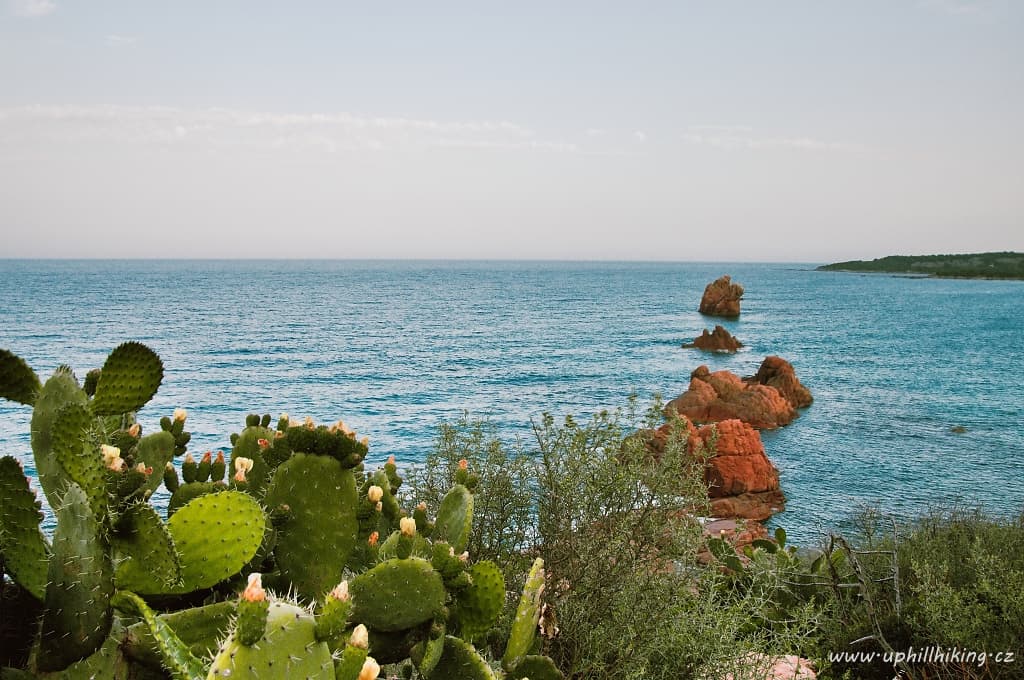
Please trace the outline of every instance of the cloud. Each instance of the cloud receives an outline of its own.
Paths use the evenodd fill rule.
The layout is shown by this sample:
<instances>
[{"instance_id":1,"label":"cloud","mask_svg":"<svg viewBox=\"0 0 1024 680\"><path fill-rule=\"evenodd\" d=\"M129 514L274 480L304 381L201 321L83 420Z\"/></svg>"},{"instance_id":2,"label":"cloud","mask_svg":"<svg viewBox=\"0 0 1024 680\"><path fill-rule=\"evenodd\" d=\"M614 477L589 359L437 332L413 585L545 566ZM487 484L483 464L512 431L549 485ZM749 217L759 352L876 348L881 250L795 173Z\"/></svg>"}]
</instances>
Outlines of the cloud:
<instances>
[{"instance_id":1,"label":"cloud","mask_svg":"<svg viewBox=\"0 0 1024 680\"><path fill-rule=\"evenodd\" d=\"M105 44L111 47L125 47L132 46L138 43L138 38L133 36L128 36L113 34L109 34L104 37Z\"/></svg>"},{"instance_id":2,"label":"cloud","mask_svg":"<svg viewBox=\"0 0 1024 680\"><path fill-rule=\"evenodd\" d=\"M27 17L41 17L53 13L57 8L56 4L51 0L9 0L9 5L12 13L18 16Z\"/></svg>"},{"instance_id":3,"label":"cloud","mask_svg":"<svg viewBox=\"0 0 1024 680\"><path fill-rule=\"evenodd\" d=\"M647 134L642 131L633 131L633 137L636 141L641 143L646 142L647 138Z\"/></svg>"},{"instance_id":4,"label":"cloud","mask_svg":"<svg viewBox=\"0 0 1024 680\"><path fill-rule=\"evenodd\" d=\"M754 136L752 128L744 126L691 126L682 138L685 143L693 145L700 145L729 150L769 150L776 149L806 151L858 153L867 150L863 145L849 142L827 141L806 137L774 137Z\"/></svg>"},{"instance_id":5,"label":"cloud","mask_svg":"<svg viewBox=\"0 0 1024 680\"><path fill-rule=\"evenodd\" d=\"M113 106L30 106L0 109L0 144L71 143L94 142L122 144L158 144L163 145L202 144L206 149L229 148L254 148L296 150L317 149L331 153L348 149L407 151L419 149L460 148L495 151L575 152L577 146L558 140L540 139L530 128L505 120L436 120L400 117L361 116L349 113L275 113L216 108L195 110L153 106L139 107Z\"/></svg>"}]
</instances>

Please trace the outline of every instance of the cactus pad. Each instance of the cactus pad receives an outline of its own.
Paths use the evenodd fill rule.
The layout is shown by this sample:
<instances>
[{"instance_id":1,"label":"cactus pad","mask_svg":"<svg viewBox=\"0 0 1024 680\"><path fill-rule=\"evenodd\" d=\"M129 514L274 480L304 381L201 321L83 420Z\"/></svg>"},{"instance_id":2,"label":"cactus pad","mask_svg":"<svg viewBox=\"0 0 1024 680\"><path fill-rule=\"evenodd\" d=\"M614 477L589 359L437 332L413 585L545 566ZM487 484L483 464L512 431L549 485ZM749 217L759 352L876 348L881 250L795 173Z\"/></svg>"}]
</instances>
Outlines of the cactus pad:
<instances>
[{"instance_id":1,"label":"cactus pad","mask_svg":"<svg viewBox=\"0 0 1024 680\"><path fill-rule=\"evenodd\" d=\"M58 412L68 404L74 403L85 406L87 399L69 368L61 367L44 384L35 403L31 423L31 441L38 478L42 489L52 507L58 504L67 482L67 476L54 454L53 447L53 431Z\"/></svg>"},{"instance_id":2,"label":"cactus pad","mask_svg":"<svg viewBox=\"0 0 1024 680\"><path fill-rule=\"evenodd\" d=\"M163 377L163 365L159 357L146 346L136 342L126 342L114 349L106 360L101 372L92 403L93 412L98 415L115 415L135 411L147 403L157 392Z\"/></svg>"},{"instance_id":3,"label":"cactus pad","mask_svg":"<svg viewBox=\"0 0 1024 680\"><path fill-rule=\"evenodd\" d=\"M564 680L564 676L551 659L545 656L530 655L523 658L517 666L506 676L507 680Z\"/></svg>"},{"instance_id":4,"label":"cactus pad","mask_svg":"<svg viewBox=\"0 0 1024 680\"><path fill-rule=\"evenodd\" d=\"M168 462L172 461L175 446L174 437L169 432L161 431L146 436L139 441L135 455L135 463L140 462L153 469L154 473L150 477L146 487L150 492L156 491L162 480L162 475Z\"/></svg>"},{"instance_id":5,"label":"cactus pad","mask_svg":"<svg viewBox=\"0 0 1024 680\"><path fill-rule=\"evenodd\" d=\"M107 637L111 624L110 599L113 593L113 568L100 532L100 525L93 513L85 493L78 485L72 483L54 508L57 524L53 539L53 556L49 562L48 576L38 662L40 671L61 670L96 651Z\"/></svg>"},{"instance_id":6,"label":"cactus pad","mask_svg":"<svg viewBox=\"0 0 1024 680\"><path fill-rule=\"evenodd\" d=\"M431 674L427 675L428 680L446 680L458 678L460 680L497 680L497 676L472 645L459 638L446 635L443 653L437 665Z\"/></svg>"},{"instance_id":7,"label":"cactus pad","mask_svg":"<svg viewBox=\"0 0 1024 680\"><path fill-rule=\"evenodd\" d=\"M414 557L402 560L391 559L352 579L350 586L353 604L353 620L365 623L372 628L383 631L396 631L410 628L430 620L440 613L445 603L446 591L441 577L426 560Z\"/></svg>"},{"instance_id":8,"label":"cactus pad","mask_svg":"<svg viewBox=\"0 0 1024 680\"><path fill-rule=\"evenodd\" d=\"M253 467L246 475L246 488L248 492L258 497L263 495L270 469L263 455L263 449L259 445L259 439L273 441L275 431L267 428L256 426L248 426L243 430L234 443L227 471L229 478L235 474L235 461L239 456L253 460Z\"/></svg>"},{"instance_id":9,"label":"cactus pad","mask_svg":"<svg viewBox=\"0 0 1024 680\"><path fill-rule=\"evenodd\" d=\"M147 627L158 648L162 665L167 669L174 680L196 680L201 677L205 671L201 662L191 653L187 647L162 618L157 616L140 597L128 591L118 591L112 600L112 604L121 610L136 614L142 619L142 623Z\"/></svg>"},{"instance_id":10,"label":"cactus pad","mask_svg":"<svg viewBox=\"0 0 1024 680\"><path fill-rule=\"evenodd\" d=\"M334 458L308 454L295 454L278 468L265 495L265 504L272 511L282 506L288 506L287 518L278 527L278 539L274 554L283 577L290 581L298 594L309 600L318 599L340 581L347 560L354 547L358 531L356 486L353 474Z\"/></svg>"},{"instance_id":11,"label":"cactus pad","mask_svg":"<svg viewBox=\"0 0 1024 680\"><path fill-rule=\"evenodd\" d=\"M253 558L263 539L266 517L261 507L251 496L242 492L226 491L200 496L176 511L167 524L180 558L182 579L181 585L165 592L186 593L209 587L237 573Z\"/></svg>"},{"instance_id":12,"label":"cactus pad","mask_svg":"<svg viewBox=\"0 0 1024 680\"><path fill-rule=\"evenodd\" d=\"M198 497L227 489L223 484L218 485L212 482L187 482L174 490L168 503L167 510L167 515L169 519L177 510Z\"/></svg>"},{"instance_id":13,"label":"cactus pad","mask_svg":"<svg viewBox=\"0 0 1024 680\"><path fill-rule=\"evenodd\" d=\"M447 541L454 549L457 554L464 551L468 543L472 525L473 503L473 496L465 486L457 484L443 498L437 514L433 536L435 540Z\"/></svg>"},{"instance_id":14,"label":"cactus pad","mask_svg":"<svg viewBox=\"0 0 1024 680\"><path fill-rule=\"evenodd\" d=\"M31 488L19 462L11 456L0 457L0 548L7 570L19 584L40 601L44 598L47 580L47 561L49 557L49 548L40 529L40 523L43 517L40 504Z\"/></svg>"},{"instance_id":15,"label":"cactus pad","mask_svg":"<svg viewBox=\"0 0 1024 680\"><path fill-rule=\"evenodd\" d=\"M460 637L472 641L487 632L494 624L504 604L505 598L505 586L503 574L497 565L489 561L475 563L470 569L471 585L459 592L454 610Z\"/></svg>"},{"instance_id":16,"label":"cactus pad","mask_svg":"<svg viewBox=\"0 0 1024 680\"><path fill-rule=\"evenodd\" d=\"M502 667L507 671L516 667L530 652L533 646L541 611L542 597L545 585L544 563L542 558L537 558L534 562L525 584L510 633L505 653L502 659Z\"/></svg>"},{"instance_id":17,"label":"cactus pad","mask_svg":"<svg viewBox=\"0 0 1024 680\"><path fill-rule=\"evenodd\" d=\"M181 568L173 541L166 527L155 510L147 503L136 503L127 508L118 522L117 531L112 534L111 543L120 559L115 571L115 582L118 588L144 593L159 593L177 585L181 577Z\"/></svg>"},{"instance_id":18,"label":"cactus pad","mask_svg":"<svg viewBox=\"0 0 1024 680\"><path fill-rule=\"evenodd\" d=\"M237 599L158 615L159 624L153 626L167 626L197 659L212 658L218 647L218 642L226 636L237 610ZM130 626L127 630L124 646L127 655L138 662L152 667L161 668L165 665L160 648L148 622L144 620ZM121 604L120 595L115 595L115 602ZM204 668L197 678L205 674Z\"/></svg>"},{"instance_id":19,"label":"cactus pad","mask_svg":"<svg viewBox=\"0 0 1024 680\"><path fill-rule=\"evenodd\" d=\"M27 405L33 405L41 388L41 384L36 374L23 359L5 349L0 349L0 397Z\"/></svg>"},{"instance_id":20,"label":"cactus pad","mask_svg":"<svg viewBox=\"0 0 1024 680\"><path fill-rule=\"evenodd\" d=\"M61 408L53 422L52 433L52 452L67 480L75 482L88 496L91 509L97 518L105 517L108 498L102 457L99 451L99 441L93 442L89 429L94 419L83 405L71 403Z\"/></svg>"},{"instance_id":21,"label":"cactus pad","mask_svg":"<svg viewBox=\"0 0 1024 680\"><path fill-rule=\"evenodd\" d=\"M266 631L262 639L250 648L239 644L234 634L230 635L222 645L209 670L208 680L227 678L234 680L275 680L283 678L302 678L308 680L334 680L335 676L333 659L326 643L316 641L314 635L315 624L314 617L307 610L292 604L281 602L272 602L269 608Z\"/></svg>"}]
</instances>

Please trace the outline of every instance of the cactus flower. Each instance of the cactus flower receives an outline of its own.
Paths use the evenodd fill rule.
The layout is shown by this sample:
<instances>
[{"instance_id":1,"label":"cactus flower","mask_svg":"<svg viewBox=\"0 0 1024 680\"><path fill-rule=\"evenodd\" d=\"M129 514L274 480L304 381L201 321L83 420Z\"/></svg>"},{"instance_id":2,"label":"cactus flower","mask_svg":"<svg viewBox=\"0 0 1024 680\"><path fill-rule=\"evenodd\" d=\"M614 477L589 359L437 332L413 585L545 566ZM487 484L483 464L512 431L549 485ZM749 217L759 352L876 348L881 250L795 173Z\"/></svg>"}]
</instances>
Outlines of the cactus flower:
<instances>
[{"instance_id":1,"label":"cactus flower","mask_svg":"<svg viewBox=\"0 0 1024 680\"><path fill-rule=\"evenodd\" d=\"M147 475L152 474L152 467L147 466L144 462L140 462L135 466L135 470L140 473Z\"/></svg>"},{"instance_id":2,"label":"cactus flower","mask_svg":"<svg viewBox=\"0 0 1024 680\"><path fill-rule=\"evenodd\" d=\"M368 500L373 503L376 503L381 501L383 497L383 489L379 486L373 485L368 488L367 495Z\"/></svg>"},{"instance_id":3,"label":"cactus flower","mask_svg":"<svg viewBox=\"0 0 1024 680\"><path fill-rule=\"evenodd\" d=\"M359 624L354 629L349 641L350 645L363 649L368 649L368 630L364 624Z\"/></svg>"},{"instance_id":4,"label":"cactus flower","mask_svg":"<svg viewBox=\"0 0 1024 680\"><path fill-rule=\"evenodd\" d=\"M122 471L125 467L125 463L121 456L120 449L116 447L107 445L101 445L101 452L104 464L107 468L116 472Z\"/></svg>"},{"instance_id":5,"label":"cactus flower","mask_svg":"<svg viewBox=\"0 0 1024 680\"><path fill-rule=\"evenodd\" d=\"M380 665L371 657L367 657L359 674L357 680L375 680L378 678L380 671Z\"/></svg>"},{"instance_id":6,"label":"cactus flower","mask_svg":"<svg viewBox=\"0 0 1024 680\"><path fill-rule=\"evenodd\" d=\"M417 530L415 520L409 517L403 517L400 521L400 526L401 534L405 536L412 537L416 535Z\"/></svg>"},{"instance_id":7,"label":"cactus flower","mask_svg":"<svg viewBox=\"0 0 1024 680\"><path fill-rule=\"evenodd\" d=\"M329 592L329 597L341 601L347 601L350 599L349 588L347 580L343 580Z\"/></svg>"},{"instance_id":8,"label":"cactus flower","mask_svg":"<svg viewBox=\"0 0 1024 680\"><path fill-rule=\"evenodd\" d=\"M459 555L459 560L464 563L468 563L469 559L469 555L468 551L465 551Z\"/></svg>"},{"instance_id":9,"label":"cactus flower","mask_svg":"<svg viewBox=\"0 0 1024 680\"><path fill-rule=\"evenodd\" d=\"M396 460L394 455L393 454L389 456L387 460L387 464L391 465L395 465L396 464Z\"/></svg>"},{"instance_id":10,"label":"cactus flower","mask_svg":"<svg viewBox=\"0 0 1024 680\"><path fill-rule=\"evenodd\" d=\"M270 443L267 439L263 438L258 438L257 443L260 449L265 449L269 447Z\"/></svg>"},{"instance_id":11,"label":"cactus flower","mask_svg":"<svg viewBox=\"0 0 1024 680\"><path fill-rule=\"evenodd\" d=\"M417 505L416 509L422 512L426 512L427 508L426 501L422 501Z\"/></svg>"},{"instance_id":12,"label":"cactus flower","mask_svg":"<svg viewBox=\"0 0 1024 680\"><path fill-rule=\"evenodd\" d=\"M254 464L253 460L248 458L239 456L235 460L235 464L234 464L236 472L233 479L238 482L246 482L246 473L252 470Z\"/></svg>"},{"instance_id":13,"label":"cactus flower","mask_svg":"<svg viewBox=\"0 0 1024 680\"><path fill-rule=\"evenodd\" d=\"M468 470L468 461L465 459L460 459L458 463L458 465L459 469L464 471Z\"/></svg>"},{"instance_id":14,"label":"cactus flower","mask_svg":"<svg viewBox=\"0 0 1024 680\"><path fill-rule=\"evenodd\" d=\"M304 426L308 429L312 430L316 428L315 422L311 416L307 416L304 421Z\"/></svg>"},{"instance_id":15,"label":"cactus flower","mask_svg":"<svg viewBox=\"0 0 1024 680\"><path fill-rule=\"evenodd\" d=\"M378 501L375 506L376 513L377 512L382 512L383 508L383 506L382 501Z\"/></svg>"},{"instance_id":16,"label":"cactus flower","mask_svg":"<svg viewBox=\"0 0 1024 680\"><path fill-rule=\"evenodd\" d=\"M138 438L141 433L141 425L138 423L134 423L128 430L128 434L134 438Z\"/></svg>"},{"instance_id":17,"label":"cactus flower","mask_svg":"<svg viewBox=\"0 0 1024 680\"><path fill-rule=\"evenodd\" d=\"M266 600L266 592L262 586L260 573L251 573L248 578L248 583L241 596L242 599L251 602L256 602Z\"/></svg>"},{"instance_id":18,"label":"cactus flower","mask_svg":"<svg viewBox=\"0 0 1024 680\"><path fill-rule=\"evenodd\" d=\"M274 438L277 439L283 438L286 434L282 431L278 430L279 431L275 431Z\"/></svg>"},{"instance_id":19,"label":"cactus flower","mask_svg":"<svg viewBox=\"0 0 1024 680\"><path fill-rule=\"evenodd\" d=\"M177 422L184 422L187 417L187 411L182 408L176 408L173 413L173 420Z\"/></svg>"},{"instance_id":20,"label":"cactus flower","mask_svg":"<svg viewBox=\"0 0 1024 680\"><path fill-rule=\"evenodd\" d=\"M379 539L379 531L373 531L368 538L368 544L371 546L377 546Z\"/></svg>"}]
</instances>

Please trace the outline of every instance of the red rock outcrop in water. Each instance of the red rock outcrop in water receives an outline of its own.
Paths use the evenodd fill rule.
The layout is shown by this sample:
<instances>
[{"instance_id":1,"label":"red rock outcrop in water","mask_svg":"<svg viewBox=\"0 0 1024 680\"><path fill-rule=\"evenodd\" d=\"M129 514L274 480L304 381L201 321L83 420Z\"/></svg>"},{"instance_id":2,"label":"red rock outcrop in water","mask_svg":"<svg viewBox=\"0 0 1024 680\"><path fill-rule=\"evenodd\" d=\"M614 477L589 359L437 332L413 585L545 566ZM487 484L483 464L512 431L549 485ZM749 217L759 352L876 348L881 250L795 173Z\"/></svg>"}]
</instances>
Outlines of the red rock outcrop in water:
<instances>
[{"instance_id":1,"label":"red rock outcrop in water","mask_svg":"<svg viewBox=\"0 0 1024 680\"><path fill-rule=\"evenodd\" d=\"M711 372L705 364L692 371L688 390L667 404L666 412L673 411L695 422L706 423L737 419L757 429L773 429L788 424L798 416L796 409L776 388L765 385L748 383L729 371Z\"/></svg>"},{"instance_id":2,"label":"red rock outcrop in water","mask_svg":"<svg viewBox=\"0 0 1024 680\"><path fill-rule=\"evenodd\" d=\"M684 418L683 425L687 430L687 449L692 453L714 441L715 453L707 461L704 480L708 483L712 517L723 518L761 520L767 519L784 507L785 499L779 485L778 471L768 458L758 432L747 424L734 419L697 427ZM648 448L656 455L662 452L672 427L669 422L655 430L645 432Z\"/></svg>"},{"instance_id":3,"label":"red rock outcrop in water","mask_svg":"<svg viewBox=\"0 0 1024 680\"><path fill-rule=\"evenodd\" d=\"M744 292L743 286L731 282L730 276L725 275L706 286L699 308L700 313L713 316L730 317L736 317L740 315L740 299Z\"/></svg>"},{"instance_id":4,"label":"red rock outcrop in water","mask_svg":"<svg viewBox=\"0 0 1024 680\"><path fill-rule=\"evenodd\" d=\"M697 336L692 343L684 344L683 348L695 348L707 351L724 352L734 352L743 346L741 342L733 336L722 325L716 325L711 333L705 328L700 336Z\"/></svg>"},{"instance_id":5,"label":"red rock outcrop in water","mask_svg":"<svg viewBox=\"0 0 1024 680\"><path fill-rule=\"evenodd\" d=\"M813 400L809 390L798 381L791 363L778 356L767 356L755 375L745 379L748 384L754 385L758 384L773 387L795 408L801 408L809 406Z\"/></svg>"}]
</instances>

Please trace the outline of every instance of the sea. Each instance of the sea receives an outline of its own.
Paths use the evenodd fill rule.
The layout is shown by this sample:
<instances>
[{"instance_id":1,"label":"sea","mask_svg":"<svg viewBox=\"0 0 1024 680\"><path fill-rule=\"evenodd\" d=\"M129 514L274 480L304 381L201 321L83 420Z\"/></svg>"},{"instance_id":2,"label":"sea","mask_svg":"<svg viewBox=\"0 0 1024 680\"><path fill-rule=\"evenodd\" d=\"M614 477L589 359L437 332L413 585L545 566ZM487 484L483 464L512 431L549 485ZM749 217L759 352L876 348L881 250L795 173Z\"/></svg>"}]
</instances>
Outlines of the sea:
<instances>
[{"instance_id":1,"label":"sea","mask_svg":"<svg viewBox=\"0 0 1024 680\"><path fill-rule=\"evenodd\" d=\"M123 340L141 340L160 354L165 366L165 379L156 397L138 415L149 432L177 407L187 408L192 452L230 450L229 434L240 430L248 413L272 413L332 423L340 418L370 440L370 467L393 454L402 466L421 463L435 442L439 425L468 417L487 420L502 439L531 449L533 424L545 413L580 418L626 406L633 393L645 404L658 394L667 401L686 390L691 372L700 365L751 376L768 354L787 358L815 399L792 425L762 434L768 455L778 468L788 504L771 524L786 527L791 542L814 543L829 531L849 531L864 509L906 518L951 504L980 507L995 516L1016 517L1024 510L1024 281L944 279L817 271L814 264L587 262L522 261L0 260L0 345L23 357L45 379L59 364L71 365L81 378ZM33 476L29 407L0 400L0 454L15 455ZM725 273L746 288L739 319L705 318L696 310L706 284ZM746 345L735 355L706 353L681 346L719 322Z\"/></svg>"}]
</instances>

